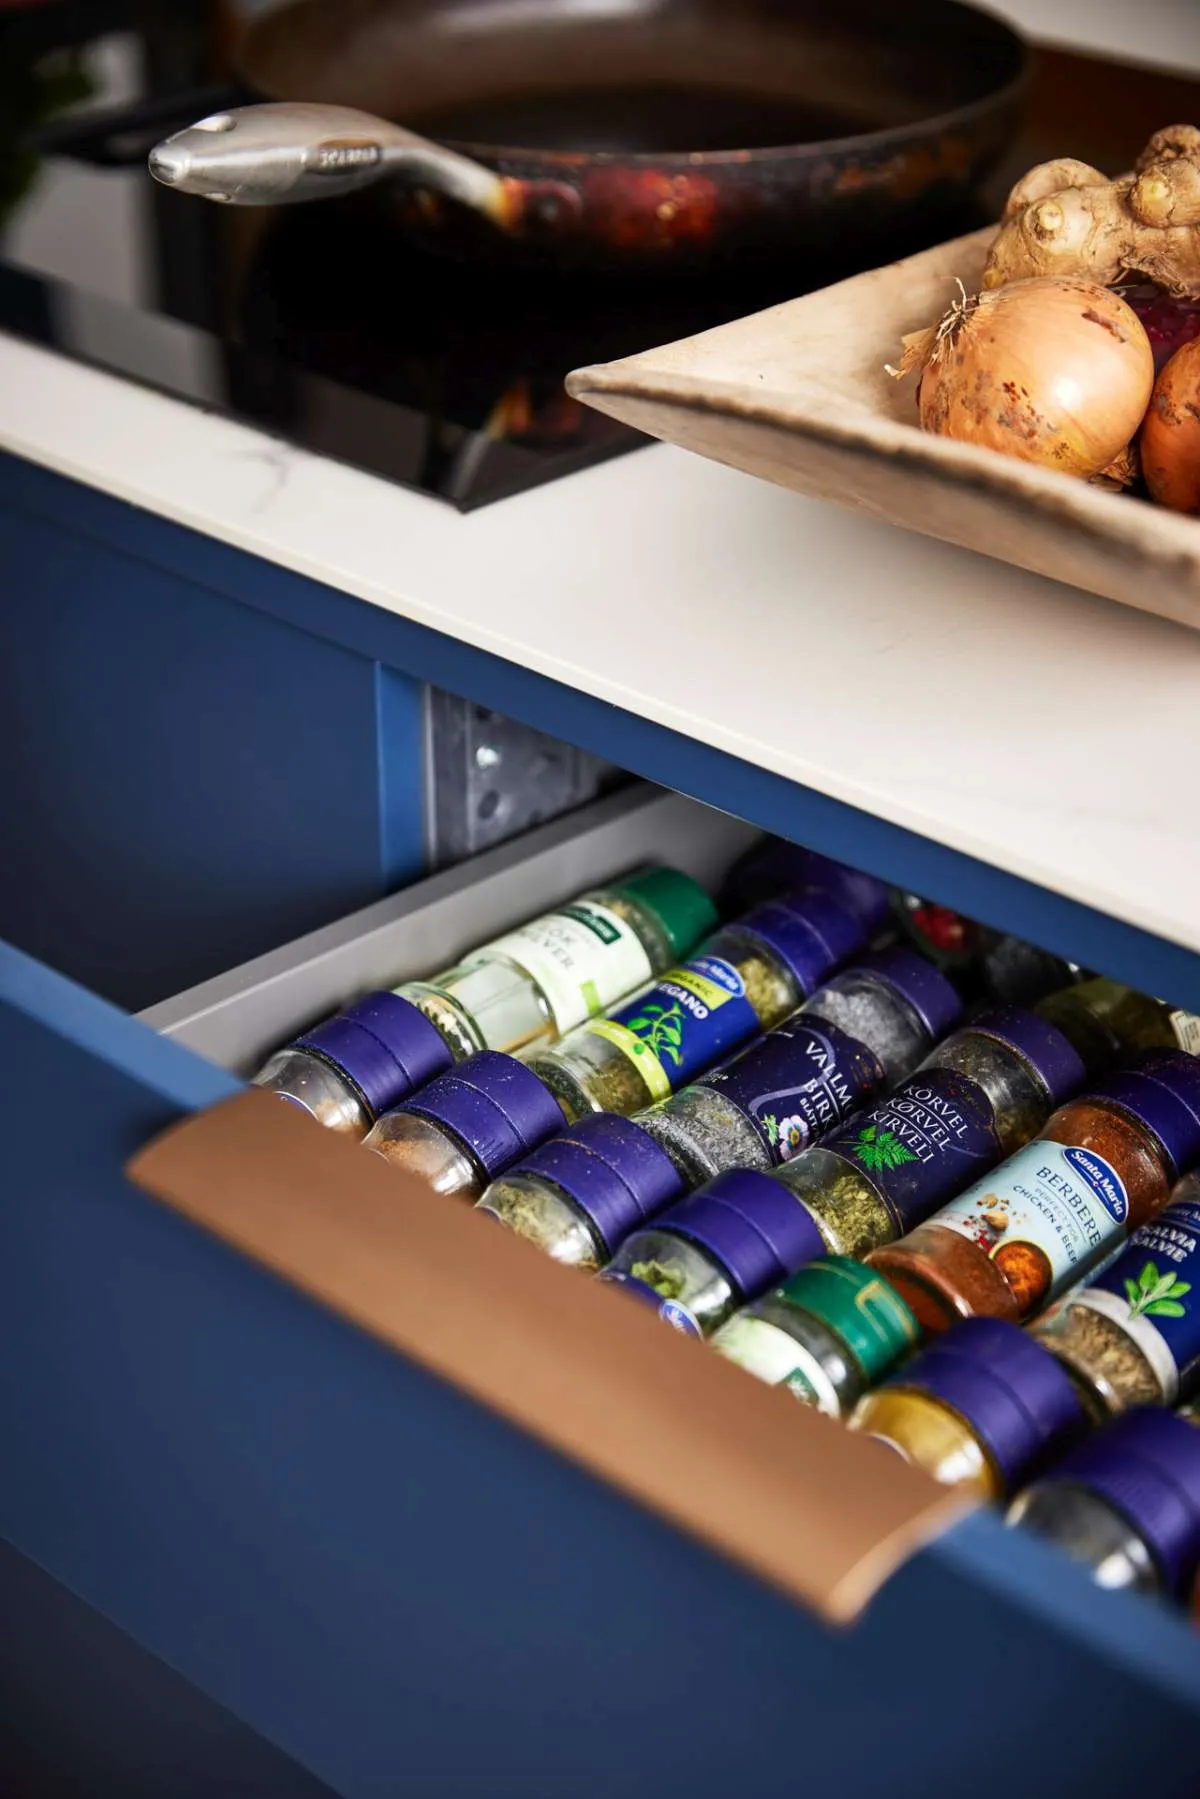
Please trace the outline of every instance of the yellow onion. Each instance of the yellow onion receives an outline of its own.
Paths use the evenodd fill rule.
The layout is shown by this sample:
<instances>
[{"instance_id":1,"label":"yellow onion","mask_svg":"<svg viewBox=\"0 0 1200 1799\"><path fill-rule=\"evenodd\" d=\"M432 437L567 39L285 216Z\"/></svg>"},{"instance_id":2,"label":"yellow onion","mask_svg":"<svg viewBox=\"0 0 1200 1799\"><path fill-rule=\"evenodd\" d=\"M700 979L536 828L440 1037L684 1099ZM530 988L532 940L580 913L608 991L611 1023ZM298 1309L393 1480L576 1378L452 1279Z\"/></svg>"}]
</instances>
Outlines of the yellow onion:
<instances>
[{"instance_id":1,"label":"yellow onion","mask_svg":"<svg viewBox=\"0 0 1200 1799\"><path fill-rule=\"evenodd\" d=\"M1084 281L1065 277L1041 277L1013 283L956 303L931 334L908 345L910 362L925 359L917 397L923 429L1087 479L1104 472L1139 430L1154 384L1154 357L1146 331L1130 306L1117 293Z\"/></svg>"}]
</instances>

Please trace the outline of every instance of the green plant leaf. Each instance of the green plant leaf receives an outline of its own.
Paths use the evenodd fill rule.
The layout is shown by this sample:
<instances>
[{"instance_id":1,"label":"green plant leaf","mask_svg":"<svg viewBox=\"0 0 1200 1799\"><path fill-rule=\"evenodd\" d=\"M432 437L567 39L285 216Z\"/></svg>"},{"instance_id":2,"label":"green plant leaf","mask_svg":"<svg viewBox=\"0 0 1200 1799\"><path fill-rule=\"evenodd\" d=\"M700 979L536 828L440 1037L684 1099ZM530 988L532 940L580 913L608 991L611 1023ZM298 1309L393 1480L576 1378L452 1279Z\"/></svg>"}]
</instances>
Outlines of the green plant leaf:
<instances>
[{"instance_id":1,"label":"green plant leaf","mask_svg":"<svg viewBox=\"0 0 1200 1799\"><path fill-rule=\"evenodd\" d=\"M872 1125L861 1130L859 1134L859 1142L864 1144L873 1142L877 1134L877 1127Z\"/></svg>"},{"instance_id":2,"label":"green plant leaf","mask_svg":"<svg viewBox=\"0 0 1200 1799\"><path fill-rule=\"evenodd\" d=\"M769 1144L773 1145L777 1142L779 1133L777 1118L773 1115L764 1115L762 1121L765 1127Z\"/></svg>"},{"instance_id":3,"label":"green plant leaf","mask_svg":"<svg viewBox=\"0 0 1200 1799\"><path fill-rule=\"evenodd\" d=\"M639 1015L639 1016L627 1022L627 1028L634 1032L650 1028L651 1021L645 1016Z\"/></svg>"},{"instance_id":4,"label":"green plant leaf","mask_svg":"<svg viewBox=\"0 0 1200 1799\"><path fill-rule=\"evenodd\" d=\"M1191 1284L1187 1282L1175 1281L1172 1287L1170 1288L1166 1297L1171 1298L1179 1298L1191 1291Z\"/></svg>"},{"instance_id":5,"label":"green plant leaf","mask_svg":"<svg viewBox=\"0 0 1200 1799\"><path fill-rule=\"evenodd\" d=\"M1135 1281L1130 1278L1126 1278L1124 1284L1127 1300L1131 1307L1136 1307L1140 1298L1140 1290Z\"/></svg>"},{"instance_id":6,"label":"green plant leaf","mask_svg":"<svg viewBox=\"0 0 1200 1799\"><path fill-rule=\"evenodd\" d=\"M1143 1267L1138 1278L1138 1284L1143 1292L1148 1292L1158 1283L1159 1275L1156 1265L1152 1262L1147 1262Z\"/></svg>"},{"instance_id":7,"label":"green plant leaf","mask_svg":"<svg viewBox=\"0 0 1200 1799\"><path fill-rule=\"evenodd\" d=\"M670 1059L673 1064L677 1066L681 1064L682 1060L681 1052L672 1045L668 1043L663 1043L661 1050L662 1055Z\"/></svg>"},{"instance_id":8,"label":"green plant leaf","mask_svg":"<svg viewBox=\"0 0 1200 1799\"><path fill-rule=\"evenodd\" d=\"M1146 1315L1151 1315L1175 1317L1186 1317L1186 1308L1171 1300L1162 1299L1150 1303L1144 1309Z\"/></svg>"}]
</instances>

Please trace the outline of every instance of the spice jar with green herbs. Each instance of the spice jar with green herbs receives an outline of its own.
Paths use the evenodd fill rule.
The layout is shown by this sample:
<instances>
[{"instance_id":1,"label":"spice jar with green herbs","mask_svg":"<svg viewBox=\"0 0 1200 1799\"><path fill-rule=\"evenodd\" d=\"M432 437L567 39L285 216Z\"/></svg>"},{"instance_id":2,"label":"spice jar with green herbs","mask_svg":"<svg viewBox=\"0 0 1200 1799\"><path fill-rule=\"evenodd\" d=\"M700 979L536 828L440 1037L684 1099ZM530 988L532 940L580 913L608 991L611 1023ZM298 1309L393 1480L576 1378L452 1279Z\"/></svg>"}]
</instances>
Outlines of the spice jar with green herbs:
<instances>
[{"instance_id":1,"label":"spice jar with green herbs","mask_svg":"<svg viewBox=\"0 0 1200 1799\"><path fill-rule=\"evenodd\" d=\"M1019 1008L997 1008L952 1034L890 1095L844 1122L827 1138L784 1165L775 1175L814 1219L829 1253L861 1259L872 1250L894 1241L1036 1133L1055 1106L1082 1083L1085 1069L1067 1040L1054 1026Z\"/></svg>"},{"instance_id":2,"label":"spice jar with green herbs","mask_svg":"<svg viewBox=\"0 0 1200 1799\"><path fill-rule=\"evenodd\" d=\"M390 992L373 993L304 1033L269 1059L254 1082L306 1111L328 1128L361 1139L379 1115L397 1105L454 1063L448 1044L414 1005Z\"/></svg>"},{"instance_id":3,"label":"spice jar with green herbs","mask_svg":"<svg viewBox=\"0 0 1200 1799\"><path fill-rule=\"evenodd\" d=\"M588 1018L600 1014L689 952L716 923L716 912L706 892L688 876L668 867L651 867L581 897L472 952L462 963L428 980L407 982L395 991L417 1005L443 1035L459 1059L485 1049L524 1054L553 1042Z\"/></svg>"},{"instance_id":4,"label":"spice jar with green herbs","mask_svg":"<svg viewBox=\"0 0 1200 1799\"><path fill-rule=\"evenodd\" d=\"M858 1399L881 1379L920 1340L918 1327L906 1305L880 1276L862 1264L843 1257L822 1256L806 1265L759 1301L734 1315L712 1338L713 1348L769 1385L783 1385L798 1401L836 1417L848 1417Z\"/></svg>"},{"instance_id":5,"label":"spice jar with green herbs","mask_svg":"<svg viewBox=\"0 0 1200 1799\"><path fill-rule=\"evenodd\" d=\"M1194 1054L1200 1051L1200 1018L1106 977L1095 977L1042 998L1034 1009L1060 1027L1078 1048L1091 1074L1119 1060L1125 1060L1136 1052L1155 1049L1178 1049Z\"/></svg>"},{"instance_id":6,"label":"spice jar with green herbs","mask_svg":"<svg viewBox=\"0 0 1200 1799\"><path fill-rule=\"evenodd\" d=\"M632 1232L598 1279L629 1288L638 1299L654 1304L664 1320L683 1333L709 1337L745 1304L783 1281L787 1275L822 1253L822 1242L810 1219L767 1174L739 1169L725 1174L666 1210L652 1224Z\"/></svg>"},{"instance_id":7,"label":"spice jar with green herbs","mask_svg":"<svg viewBox=\"0 0 1200 1799\"><path fill-rule=\"evenodd\" d=\"M767 1169L787 1161L824 1136L879 1091L903 1078L956 1021L962 1008L953 986L927 961L909 950L892 948L868 955L818 989L792 1017L726 1064L638 1116L638 1123L661 1143L689 1185L699 1185L731 1167Z\"/></svg>"},{"instance_id":8,"label":"spice jar with green herbs","mask_svg":"<svg viewBox=\"0 0 1200 1799\"><path fill-rule=\"evenodd\" d=\"M706 1071L756 1035L781 1023L832 969L864 945L861 920L822 893L803 893L761 906L708 938L698 956L673 970L610 1017L583 1025L556 1048L531 1058L531 1065L556 1095L570 1119L598 1110L633 1115Z\"/></svg>"},{"instance_id":9,"label":"spice jar with green herbs","mask_svg":"<svg viewBox=\"0 0 1200 1799\"><path fill-rule=\"evenodd\" d=\"M487 1187L477 1207L563 1263L594 1272L606 1263L624 1238L684 1194L684 1184L669 1156L636 1122L612 1114L592 1114L578 1121L510 1168Z\"/></svg>"},{"instance_id":10,"label":"spice jar with green herbs","mask_svg":"<svg viewBox=\"0 0 1200 1799\"><path fill-rule=\"evenodd\" d=\"M1069 1286L1087 1277L1124 1238L1166 1205L1174 1182L1200 1159L1200 1061L1180 1052L1159 1051L1093 1085L1087 1093L1057 1110L1041 1134L992 1175L974 1184L902 1240L876 1251L870 1260L903 1295L925 1330L942 1330L959 1318L987 1316L1019 1321L1042 1309Z\"/></svg>"},{"instance_id":11,"label":"spice jar with green herbs","mask_svg":"<svg viewBox=\"0 0 1200 1799\"><path fill-rule=\"evenodd\" d=\"M1036 1469L1058 1455L1086 1429L1085 1414L1070 1377L1060 1363L1019 1327L993 1319L977 1319L961 1324L919 1354L857 1405L851 1420L852 1428L883 1440L943 1484L960 1487L995 1501L1016 1490Z\"/></svg>"},{"instance_id":12,"label":"spice jar with green herbs","mask_svg":"<svg viewBox=\"0 0 1200 1799\"><path fill-rule=\"evenodd\" d=\"M1200 1388L1200 1178L1193 1172L1177 1185L1167 1206L1134 1233L1121 1254L1085 1287L1073 1291L1032 1327L1035 1335L1067 1365L1086 1395L1096 1419L1105 1419L1142 1404L1173 1404L1181 1395L1185 1400Z\"/></svg>"},{"instance_id":13,"label":"spice jar with green herbs","mask_svg":"<svg viewBox=\"0 0 1200 1799\"><path fill-rule=\"evenodd\" d=\"M1157 1593L1182 1600L1189 1593L1200 1565L1200 1430L1176 1414L1162 1409L1139 1408L1122 1415L1072 1451L1018 1496L1008 1511L1007 1521L1054 1543L1090 1570L1093 1580L1101 1587Z\"/></svg>"},{"instance_id":14,"label":"spice jar with green herbs","mask_svg":"<svg viewBox=\"0 0 1200 1799\"><path fill-rule=\"evenodd\" d=\"M403 1172L416 1175L440 1193L475 1198L503 1170L563 1128L563 1116L555 1100L531 1070L511 1056L489 1050L472 1057L422 1088L411 1101L379 1118L363 1145Z\"/></svg>"}]
</instances>

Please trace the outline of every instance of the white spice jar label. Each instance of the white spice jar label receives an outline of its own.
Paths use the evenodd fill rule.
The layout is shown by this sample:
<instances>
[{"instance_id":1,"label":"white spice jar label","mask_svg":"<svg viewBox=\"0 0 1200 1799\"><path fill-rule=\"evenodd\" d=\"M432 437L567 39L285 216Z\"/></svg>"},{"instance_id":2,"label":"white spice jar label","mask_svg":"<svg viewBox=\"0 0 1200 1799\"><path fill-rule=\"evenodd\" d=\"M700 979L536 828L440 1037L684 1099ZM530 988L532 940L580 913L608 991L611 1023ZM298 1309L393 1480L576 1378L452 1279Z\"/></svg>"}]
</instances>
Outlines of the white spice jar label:
<instances>
[{"instance_id":1,"label":"white spice jar label","mask_svg":"<svg viewBox=\"0 0 1200 1799\"><path fill-rule=\"evenodd\" d=\"M836 1389L818 1360L777 1326L766 1320L748 1316L738 1316L729 1321L713 1339L713 1345L723 1356L770 1385L785 1385L798 1400L834 1417L842 1415Z\"/></svg>"},{"instance_id":2,"label":"white spice jar label","mask_svg":"<svg viewBox=\"0 0 1200 1799\"><path fill-rule=\"evenodd\" d=\"M595 902L574 904L533 921L486 946L478 955L468 958L464 966L473 968L501 956L514 963L539 986L549 1005L560 1036L652 980L653 970L648 954L631 926L618 914Z\"/></svg>"},{"instance_id":3,"label":"white spice jar label","mask_svg":"<svg viewBox=\"0 0 1200 1799\"><path fill-rule=\"evenodd\" d=\"M1179 1048L1188 1054L1200 1055L1200 1016L1177 1009L1170 1014L1170 1023Z\"/></svg>"},{"instance_id":4,"label":"white spice jar label","mask_svg":"<svg viewBox=\"0 0 1200 1799\"><path fill-rule=\"evenodd\" d=\"M985 1180L979 1181L938 1213L935 1220L978 1244L996 1262L1025 1315L1039 1309L1066 1287L1087 1275L1125 1232L1129 1199L1118 1172L1096 1152L1041 1139L1021 1150Z\"/></svg>"}]
</instances>

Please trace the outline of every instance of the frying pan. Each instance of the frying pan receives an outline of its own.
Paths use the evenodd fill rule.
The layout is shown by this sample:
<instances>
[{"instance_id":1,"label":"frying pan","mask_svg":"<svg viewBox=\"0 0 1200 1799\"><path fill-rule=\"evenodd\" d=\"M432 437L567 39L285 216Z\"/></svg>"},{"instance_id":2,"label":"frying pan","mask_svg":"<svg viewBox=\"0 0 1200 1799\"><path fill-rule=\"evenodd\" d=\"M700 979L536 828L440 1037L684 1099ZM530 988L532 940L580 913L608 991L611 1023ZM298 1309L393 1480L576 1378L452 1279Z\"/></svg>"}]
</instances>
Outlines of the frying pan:
<instances>
[{"instance_id":1,"label":"frying pan","mask_svg":"<svg viewBox=\"0 0 1200 1799\"><path fill-rule=\"evenodd\" d=\"M1005 23L950 0L615 0L294 0L251 24L238 50L238 75L270 105L239 108L171 137L150 156L152 173L172 186L237 204L271 204L376 186L380 220L457 256L638 272L824 251L853 240L857 250L954 210L990 170L1016 129L1026 71L1026 47Z\"/></svg>"}]
</instances>

